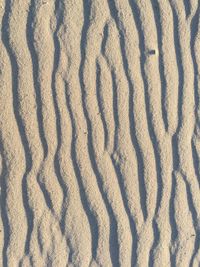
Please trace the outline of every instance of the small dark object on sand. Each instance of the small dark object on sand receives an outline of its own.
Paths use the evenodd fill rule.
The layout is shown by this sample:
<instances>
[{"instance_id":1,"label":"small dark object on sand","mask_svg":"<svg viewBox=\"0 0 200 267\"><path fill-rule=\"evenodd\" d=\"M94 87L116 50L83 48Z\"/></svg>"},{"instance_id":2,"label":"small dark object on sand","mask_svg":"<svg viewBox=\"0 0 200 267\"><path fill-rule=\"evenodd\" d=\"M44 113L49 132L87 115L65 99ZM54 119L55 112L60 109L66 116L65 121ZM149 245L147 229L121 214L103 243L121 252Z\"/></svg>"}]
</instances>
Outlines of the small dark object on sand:
<instances>
[{"instance_id":1,"label":"small dark object on sand","mask_svg":"<svg viewBox=\"0 0 200 267\"><path fill-rule=\"evenodd\" d=\"M149 54L151 55L155 55L156 54L156 50L149 50Z\"/></svg>"}]
</instances>

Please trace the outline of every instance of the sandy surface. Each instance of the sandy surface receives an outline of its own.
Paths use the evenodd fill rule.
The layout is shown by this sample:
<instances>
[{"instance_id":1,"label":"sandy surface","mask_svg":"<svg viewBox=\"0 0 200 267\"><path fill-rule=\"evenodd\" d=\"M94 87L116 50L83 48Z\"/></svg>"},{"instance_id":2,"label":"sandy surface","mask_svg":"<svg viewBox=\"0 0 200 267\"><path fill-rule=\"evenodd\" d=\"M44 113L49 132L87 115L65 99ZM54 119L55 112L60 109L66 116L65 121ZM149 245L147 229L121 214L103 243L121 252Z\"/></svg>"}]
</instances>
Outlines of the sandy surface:
<instances>
[{"instance_id":1,"label":"sandy surface","mask_svg":"<svg viewBox=\"0 0 200 267\"><path fill-rule=\"evenodd\" d=\"M200 23L200 4L198 0L29 0L0 0L0 25L1 29L0 52L0 165L1 205L0 236L0 266L5 267L90 267L130 267L134 266L143 267L151 266L160 267L200 267Z\"/></svg>"}]
</instances>

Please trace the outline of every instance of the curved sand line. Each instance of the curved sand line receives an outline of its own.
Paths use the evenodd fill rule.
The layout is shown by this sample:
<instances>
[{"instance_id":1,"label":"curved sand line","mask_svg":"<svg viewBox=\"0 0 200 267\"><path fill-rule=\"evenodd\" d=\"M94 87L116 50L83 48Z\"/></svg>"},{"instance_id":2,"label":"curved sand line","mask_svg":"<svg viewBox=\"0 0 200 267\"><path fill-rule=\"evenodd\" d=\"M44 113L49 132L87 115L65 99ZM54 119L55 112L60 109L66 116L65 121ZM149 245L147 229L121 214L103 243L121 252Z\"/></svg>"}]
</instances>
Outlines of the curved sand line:
<instances>
[{"instance_id":1,"label":"curved sand line","mask_svg":"<svg viewBox=\"0 0 200 267\"><path fill-rule=\"evenodd\" d=\"M110 266L200 266L200 190L200 135L199 131L200 105L200 84L199 80L200 64L200 34L199 30L200 6L198 0L189 1L95 0L74 1L70 0L7 0L0 3L1 38L0 45L0 178L1 192L0 248L1 252L0 266L46 267L79 266L85 267Z\"/></svg>"}]
</instances>

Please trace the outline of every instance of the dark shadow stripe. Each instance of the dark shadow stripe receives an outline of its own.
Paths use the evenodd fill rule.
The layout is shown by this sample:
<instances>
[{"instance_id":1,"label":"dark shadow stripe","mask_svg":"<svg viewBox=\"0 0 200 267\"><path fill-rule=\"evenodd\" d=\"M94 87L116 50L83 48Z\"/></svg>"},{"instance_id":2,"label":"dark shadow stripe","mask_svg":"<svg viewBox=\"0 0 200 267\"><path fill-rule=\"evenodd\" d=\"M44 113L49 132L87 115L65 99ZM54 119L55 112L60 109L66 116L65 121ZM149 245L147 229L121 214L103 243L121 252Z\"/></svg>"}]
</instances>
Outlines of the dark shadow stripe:
<instances>
[{"instance_id":1,"label":"dark shadow stripe","mask_svg":"<svg viewBox=\"0 0 200 267\"><path fill-rule=\"evenodd\" d=\"M9 30L10 26L9 23L9 19L11 14L12 2L11 0L6 1L5 11L2 22L2 40L5 47L9 56L11 64L12 78L13 107L14 113L20 135L21 141L24 148L26 163L26 169L24 175L22 179L22 191L23 203L27 217L27 223L28 227L25 248L25 253L28 254L30 247L30 241L33 228L33 212L29 204L27 177L32 168L32 158L28 140L26 135L24 123L22 118L20 114L20 100L18 84L19 69L16 56L14 52L10 43L10 37ZM5 265L7 261L6 257L6 253L9 243L4 244L4 250L3 255Z\"/></svg>"},{"instance_id":2,"label":"dark shadow stripe","mask_svg":"<svg viewBox=\"0 0 200 267\"><path fill-rule=\"evenodd\" d=\"M183 0L183 2L185 10L186 19L190 16L191 10L191 4L190 0Z\"/></svg>"},{"instance_id":3,"label":"dark shadow stripe","mask_svg":"<svg viewBox=\"0 0 200 267\"><path fill-rule=\"evenodd\" d=\"M62 143L62 139L61 118L57 97L56 80L56 74L58 70L59 66L61 49L58 37L58 32L60 28L63 23L64 17L64 5L62 1L60 0L56 0L55 3L54 10L54 14L57 20L56 28L54 34L53 32L54 50L54 62L53 67L51 84L53 101L55 113L56 121L57 146L56 151L54 157L54 169L58 182L59 183L62 190L63 196L63 202L61 214L60 224L60 228L63 235L64 235L65 231L65 226L66 228L65 221L66 213L67 211L64 203L65 203L68 195L67 192L66 184L62 177L60 164L59 159L59 155Z\"/></svg>"},{"instance_id":4,"label":"dark shadow stripe","mask_svg":"<svg viewBox=\"0 0 200 267\"><path fill-rule=\"evenodd\" d=\"M100 113L102 123L104 131L104 149L107 149L108 147L108 141L109 143L108 136L108 129L106 121L105 114L102 102L103 102L102 95L101 78L101 68L98 62L96 62L96 70L97 68L96 77L96 91L98 106Z\"/></svg>"},{"instance_id":5,"label":"dark shadow stripe","mask_svg":"<svg viewBox=\"0 0 200 267\"><path fill-rule=\"evenodd\" d=\"M2 137L0 140L0 151L2 158L2 171L0 177L0 184L1 192L0 196L1 210L1 216L3 224L4 232L4 238L3 245L2 258L3 266L7 267L8 265L7 253L7 249L9 245L10 240L10 236L11 232L10 227L9 220L7 212L7 196L8 186L7 181L8 181L7 177L9 172L7 167L6 164L6 160L4 155L4 151Z\"/></svg>"},{"instance_id":6,"label":"dark shadow stripe","mask_svg":"<svg viewBox=\"0 0 200 267\"><path fill-rule=\"evenodd\" d=\"M194 205L193 198L191 190L190 185L186 176L184 175L182 175L183 179L185 183L187 196L187 200L190 213L191 213L193 225L194 226L195 234L194 250L191 258L190 261L189 267L195 266L193 264L196 255L197 255L199 247L200 241L200 231L198 225L199 224L198 219L198 215ZM189 237L190 238L193 236Z\"/></svg>"},{"instance_id":7,"label":"dark shadow stripe","mask_svg":"<svg viewBox=\"0 0 200 267\"><path fill-rule=\"evenodd\" d=\"M111 204L110 204L106 193L104 192L102 178L95 160L94 151L92 141L92 126L87 109L85 97L86 94L83 74L86 54L85 56L85 50L87 43L87 32L90 25L90 16L91 8L90 4L88 0L84 1L84 24L82 29L81 40L81 61L79 71L79 78L82 96L82 103L84 116L86 120L88 132L88 148L89 156L92 168L97 179L98 186L107 210L108 215L110 220L110 238L109 236L110 244L110 253L113 266L120 266L119 259L119 249L117 229L118 228L117 223ZM93 255L94 255L96 259L96 251L93 251ZM97 244L96 247L97 250Z\"/></svg>"},{"instance_id":8,"label":"dark shadow stripe","mask_svg":"<svg viewBox=\"0 0 200 267\"><path fill-rule=\"evenodd\" d=\"M159 210L161 203L163 191L163 179L162 175L161 156L159 152L160 150L160 145L158 142L153 125L153 121L150 107L150 103L149 98L150 100L149 88L145 70L146 55L145 54L146 48L144 35L142 26L142 22L139 8L135 2L133 1L129 1L129 3L131 7L133 16L138 33L139 40L140 56L140 60L141 72L144 85L144 92L146 112L147 121L148 129L149 136L152 144L154 153L156 169L157 183L158 188L157 193L157 202L155 212L155 214L157 214ZM153 244L150 250L150 253L149 264L151 264L153 253L153 252L159 241L160 235L158 230L158 226L156 221L154 217L153 222L153 226L152 224L154 235L154 239Z\"/></svg>"},{"instance_id":9,"label":"dark shadow stripe","mask_svg":"<svg viewBox=\"0 0 200 267\"><path fill-rule=\"evenodd\" d=\"M159 70L161 86L161 100L162 116L165 127L165 130L168 131L169 125L168 121L166 104L167 96L167 84L165 76L165 69L163 57L162 44L163 41L162 40L163 33L161 24L161 20L159 4L157 0L155 0L152 4L152 8L154 16L155 23L157 32L158 45L159 53Z\"/></svg>"},{"instance_id":10,"label":"dark shadow stripe","mask_svg":"<svg viewBox=\"0 0 200 267\"><path fill-rule=\"evenodd\" d=\"M200 4L191 22L191 28L190 26L191 32L191 37L190 41L191 53L193 63L194 71L194 89L195 109L195 123L194 136L198 135L197 133L200 128L200 119L198 113L199 108L200 110L200 89L198 85L198 78L199 76L198 65L195 54L195 43L197 35L199 30L200 12ZM199 187L200 185L199 160L198 152L197 151L193 141L191 143L193 159L193 163L195 172L198 179Z\"/></svg>"},{"instance_id":11,"label":"dark shadow stripe","mask_svg":"<svg viewBox=\"0 0 200 267\"><path fill-rule=\"evenodd\" d=\"M34 24L36 8L36 4L34 0L31 0L31 3L29 9L27 21L26 32L27 39L27 43L31 57L32 62L32 66L33 72L32 70L34 84L34 88L36 97L37 111L38 125L40 138L43 146L44 156L44 158L46 158L48 153L48 146L44 131L43 119L42 108L43 105L41 97L41 89L39 79L38 80L39 74L39 68L38 55L35 49L34 44L34 27L33 29Z\"/></svg>"},{"instance_id":12,"label":"dark shadow stripe","mask_svg":"<svg viewBox=\"0 0 200 267\"><path fill-rule=\"evenodd\" d=\"M174 206L175 201L176 189L177 185L176 178L174 172L172 174L172 188L170 201L169 206L169 210L171 230L171 245L174 246L176 241L178 237L178 233L175 216L175 204ZM170 252L170 258L171 266L176 266L176 258L177 250L176 248L174 252L171 247Z\"/></svg>"},{"instance_id":13,"label":"dark shadow stripe","mask_svg":"<svg viewBox=\"0 0 200 267\"><path fill-rule=\"evenodd\" d=\"M178 70L178 77L179 81L178 92L178 124L176 132L172 138L173 138L175 142L176 136L179 132L181 128L182 124L182 119L183 113L182 115L183 98L183 94L184 76L184 72L182 58L181 48L179 34L179 26L178 17L175 10L172 5L170 0L169 2L170 4L173 16L174 30L174 41L176 58Z\"/></svg>"},{"instance_id":14,"label":"dark shadow stripe","mask_svg":"<svg viewBox=\"0 0 200 267\"><path fill-rule=\"evenodd\" d=\"M144 163L140 147L136 136L135 123L133 107L134 103L134 89L131 81L129 76L128 69L129 71L128 61L126 56L125 45L125 39L123 34L123 30L121 30L121 24L120 20L118 16L118 12L116 7L114 1L109 1L109 6L111 14L116 24L120 37L119 39L123 64L123 66L126 78L128 83L129 89L129 112L130 130L131 140L137 157L138 173L139 180L140 200L140 205L141 205L144 218L146 221L146 219L148 215L146 204L146 188L144 176ZM114 110L116 128L115 141L114 149L116 150L118 145L117 132L118 127L119 123L117 110ZM113 95L114 101L113 106L117 108L117 93L115 92L117 89L117 85L115 81L114 73L112 73L112 77L114 85L115 90L113 90Z\"/></svg>"},{"instance_id":15,"label":"dark shadow stripe","mask_svg":"<svg viewBox=\"0 0 200 267\"><path fill-rule=\"evenodd\" d=\"M98 222L93 210L92 209L89 203L89 200L85 191L85 187L82 180L83 180L80 169L78 163L76 148L76 137L78 133L77 134L76 126L74 121L75 121L71 105L69 89L68 90L68 85L66 82L66 105L69 112L71 122L72 132L71 152L71 156L75 174L77 179L81 201L84 210L88 220L90 226L91 238L92 255L93 259L95 259L97 254L98 240L99 231L98 226Z\"/></svg>"}]
</instances>

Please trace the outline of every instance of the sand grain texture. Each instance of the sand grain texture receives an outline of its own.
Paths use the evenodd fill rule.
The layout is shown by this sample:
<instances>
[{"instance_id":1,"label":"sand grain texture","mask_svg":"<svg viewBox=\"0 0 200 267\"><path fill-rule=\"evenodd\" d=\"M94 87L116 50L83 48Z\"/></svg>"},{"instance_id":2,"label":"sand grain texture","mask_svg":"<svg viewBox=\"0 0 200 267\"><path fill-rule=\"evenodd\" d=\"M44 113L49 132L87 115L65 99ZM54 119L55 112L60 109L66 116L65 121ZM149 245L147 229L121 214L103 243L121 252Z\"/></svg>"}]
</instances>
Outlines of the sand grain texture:
<instances>
[{"instance_id":1,"label":"sand grain texture","mask_svg":"<svg viewBox=\"0 0 200 267\"><path fill-rule=\"evenodd\" d=\"M0 183L1 187L0 252L0 266L5 267L47 267L76 267L145 266L166 267L170 266L185 267L200 266L200 77L200 4L198 0L185 1L181 0L76 0L0 0L1 39L0 44Z\"/></svg>"}]
</instances>

